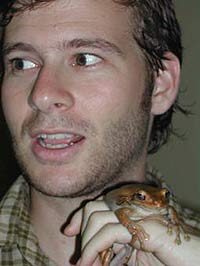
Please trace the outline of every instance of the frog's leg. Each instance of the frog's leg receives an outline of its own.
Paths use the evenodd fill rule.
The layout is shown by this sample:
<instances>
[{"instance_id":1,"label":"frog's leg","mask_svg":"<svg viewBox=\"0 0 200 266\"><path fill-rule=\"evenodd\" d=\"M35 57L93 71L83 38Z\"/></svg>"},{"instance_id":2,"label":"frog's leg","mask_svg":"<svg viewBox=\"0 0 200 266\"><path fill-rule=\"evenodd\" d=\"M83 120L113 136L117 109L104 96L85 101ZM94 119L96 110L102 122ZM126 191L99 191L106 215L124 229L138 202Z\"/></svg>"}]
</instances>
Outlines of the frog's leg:
<instances>
[{"instance_id":1,"label":"frog's leg","mask_svg":"<svg viewBox=\"0 0 200 266\"><path fill-rule=\"evenodd\" d=\"M125 245L124 254L122 253L116 254L116 255L113 259L113 254L112 247L109 247L111 248L105 250L99 254L102 265L102 266L115 265L120 265L119 263L124 263L122 264L126 265L132 255L133 249L132 247L136 240L139 240L141 247L143 244L144 240L149 238L149 236L144 230L141 226L136 223L129 218L129 215L133 213L133 210L129 208L120 208L115 211L115 213L120 223L128 229L132 236L132 239L130 245ZM112 259L112 263L111 265L111 261Z\"/></svg>"},{"instance_id":2,"label":"frog's leg","mask_svg":"<svg viewBox=\"0 0 200 266\"><path fill-rule=\"evenodd\" d=\"M130 208L126 207L122 208L120 208L115 211L115 213L119 220L122 225L126 227L132 236L132 240L131 240L130 244L132 247L137 240L140 242L141 247L143 247L143 245L144 241L149 239L149 236L141 225L139 225L137 221L134 221L130 219L130 216L132 216L134 212L134 210Z\"/></svg>"},{"instance_id":3,"label":"frog's leg","mask_svg":"<svg viewBox=\"0 0 200 266\"><path fill-rule=\"evenodd\" d=\"M181 220L177 212L174 207L170 206L169 206L168 210L170 215L171 215L171 222L174 228L175 226L176 230L176 236L175 243L179 245L180 243L181 245L181 237L180 239L181 230L184 234L184 239L187 241L191 240L190 239L190 237L188 233L187 233L185 229L184 224Z\"/></svg>"},{"instance_id":4,"label":"frog's leg","mask_svg":"<svg viewBox=\"0 0 200 266\"><path fill-rule=\"evenodd\" d=\"M186 241L190 240L190 237L186 232L183 224L179 218L177 213L175 209L171 206L168 208L171 215L171 217L156 215L150 215L145 217L140 220L143 222L149 220L157 221L158 222L166 226L167 226L167 232L170 236L171 235L173 234L173 230L175 230L176 234L176 237L174 242L178 245L182 244L181 243L181 239L180 234L181 236L181 230L184 234L184 237ZM140 222L141 221L137 222L140 223Z\"/></svg>"},{"instance_id":5,"label":"frog's leg","mask_svg":"<svg viewBox=\"0 0 200 266\"><path fill-rule=\"evenodd\" d=\"M110 264L110 262L113 256L113 252L112 247L109 248L99 253L99 258L101 262L102 266L109 266Z\"/></svg>"}]
</instances>

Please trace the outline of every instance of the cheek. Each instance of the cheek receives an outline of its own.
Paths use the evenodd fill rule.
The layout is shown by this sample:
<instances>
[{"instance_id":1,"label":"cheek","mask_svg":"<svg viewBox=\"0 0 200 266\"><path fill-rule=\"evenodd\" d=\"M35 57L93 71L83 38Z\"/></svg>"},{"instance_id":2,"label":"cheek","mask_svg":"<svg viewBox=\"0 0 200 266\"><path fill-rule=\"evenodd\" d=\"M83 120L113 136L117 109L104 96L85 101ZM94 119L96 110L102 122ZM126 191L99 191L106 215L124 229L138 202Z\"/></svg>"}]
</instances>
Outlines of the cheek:
<instances>
[{"instance_id":1,"label":"cheek","mask_svg":"<svg viewBox=\"0 0 200 266\"><path fill-rule=\"evenodd\" d=\"M95 83L90 83L91 87L87 87L88 91L88 96L87 100L82 98L79 106L82 106L80 112L88 119L89 119L98 132L98 140L100 143L104 142L105 133L111 130L112 125L117 125L123 121L130 119L130 114L137 114L140 107L141 96L142 86L136 86L126 80L120 79L114 78L116 79L105 79Z\"/></svg>"},{"instance_id":2,"label":"cheek","mask_svg":"<svg viewBox=\"0 0 200 266\"><path fill-rule=\"evenodd\" d=\"M4 86L3 84L2 89L1 99L2 103L2 107L6 121L12 133L14 133L13 131L19 130L20 131L21 126L23 122L23 117L25 113L25 106L26 100L23 94L21 93L12 93L15 91L12 87Z\"/></svg>"},{"instance_id":3,"label":"cheek","mask_svg":"<svg viewBox=\"0 0 200 266\"><path fill-rule=\"evenodd\" d=\"M102 117L107 120L109 118L113 118L121 114L129 112L131 110L137 110L140 104L142 96L143 88L144 90L143 82L137 81L133 81L127 78L118 78L113 78L107 79L102 79L92 84L90 84L90 88L88 88L87 99L82 99L82 103L86 103L85 107L88 112L94 115L98 118Z\"/></svg>"}]
</instances>

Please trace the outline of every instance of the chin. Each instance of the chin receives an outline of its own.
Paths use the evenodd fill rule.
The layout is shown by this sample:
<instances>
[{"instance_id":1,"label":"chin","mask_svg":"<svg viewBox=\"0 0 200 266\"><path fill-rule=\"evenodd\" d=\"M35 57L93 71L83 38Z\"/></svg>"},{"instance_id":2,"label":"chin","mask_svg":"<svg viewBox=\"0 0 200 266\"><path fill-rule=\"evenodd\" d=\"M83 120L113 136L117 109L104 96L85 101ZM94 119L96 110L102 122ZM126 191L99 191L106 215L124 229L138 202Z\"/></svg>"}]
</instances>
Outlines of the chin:
<instances>
[{"instance_id":1,"label":"chin","mask_svg":"<svg viewBox=\"0 0 200 266\"><path fill-rule=\"evenodd\" d=\"M54 197L70 197L74 194L77 194L79 190L81 190L79 183L78 179L79 180L78 176L70 175L67 176L62 174L59 174L59 172L54 170L55 171L41 171L40 173L33 171L24 171L24 175L29 184L37 191L41 192L43 194Z\"/></svg>"},{"instance_id":2,"label":"chin","mask_svg":"<svg viewBox=\"0 0 200 266\"><path fill-rule=\"evenodd\" d=\"M73 170L65 167L62 170L61 167L51 167L43 166L42 168L36 167L28 168L28 169L24 167L24 176L30 185L37 191L45 195L53 197L63 197L67 198L84 197L88 197L92 195L101 191L104 184L101 183L99 178L97 179L92 175L87 173L80 167L83 170L73 169ZM40 169L40 171L37 170Z\"/></svg>"}]
</instances>

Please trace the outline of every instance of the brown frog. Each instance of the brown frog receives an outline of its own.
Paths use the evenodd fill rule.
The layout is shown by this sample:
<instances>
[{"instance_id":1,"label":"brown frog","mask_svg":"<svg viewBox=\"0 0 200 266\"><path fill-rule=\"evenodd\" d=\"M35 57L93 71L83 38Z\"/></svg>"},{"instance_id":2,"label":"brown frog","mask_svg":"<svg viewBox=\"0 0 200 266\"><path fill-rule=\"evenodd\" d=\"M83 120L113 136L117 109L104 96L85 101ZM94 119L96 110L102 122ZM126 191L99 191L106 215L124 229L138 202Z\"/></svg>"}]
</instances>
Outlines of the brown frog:
<instances>
[{"instance_id":1,"label":"brown frog","mask_svg":"<svg viewBox=\"0 0 200 266\"><path fill-rule=\"evenodd\" d=\"M125 250L123 255L116 256L114 265L124 265L128 262L133 251L133 244L138 240L142 249L143 243L151 237L147 234L141 225L140 226L141 221L152 220L160 222L162 224L166 225L168 229L167 231L170 235L175 227L176 232L175 243L179 245L181 242L180 234L182 230L185 238L187 240L191 239L184 229L184 225L179 216L176 210L169 204L170 192L165 188L160 188L144 184L129 184L131 185L126 185L108 192L104 197L104 200L108 206L110 210L114 211L114 212L118 219L121 224L126 227L132 236L132 239L129 245L125 245ZM112 256L112 247L100 253L100 258L103 266L111 265L110 263Z\"/></svg>"}]
</instances>

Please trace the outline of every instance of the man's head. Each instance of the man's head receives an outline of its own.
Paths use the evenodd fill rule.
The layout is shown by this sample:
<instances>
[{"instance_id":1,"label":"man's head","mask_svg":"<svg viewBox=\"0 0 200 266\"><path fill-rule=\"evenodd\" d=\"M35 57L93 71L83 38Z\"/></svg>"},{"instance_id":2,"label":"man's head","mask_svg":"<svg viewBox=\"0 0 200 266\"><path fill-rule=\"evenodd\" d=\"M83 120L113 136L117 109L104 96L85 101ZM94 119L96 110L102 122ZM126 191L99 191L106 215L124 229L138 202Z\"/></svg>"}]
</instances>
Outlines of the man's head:
<instances>
[{"instance_id":1,"label":"man's head","mask_svg":"<svg viewBox=\"0 0 200 266\"><path fill-rule=\"evenodd\" d=\"M90 0L78 1L30 1L19 1L13 4L7 0L4 7L5 15L2 23L7 24L3 40L4 62L4 68L2 88L2 103L6 119L11 130L18 156L29 175L35 177L38 188L43 189L40 183L41 175L48 189L44 192L51 194L53 189L52 185L56 177L59 184L72 185L72 193L76 192L77 182L83 191L90 186L92 192L96 183L98 188L102 185L111 181L114 177L130 173L137 164L145 160L146 143L151 135L149 149L154 150L165 141L166 133L170 124L172 111L171 107L176 99L179 80L179 65L181 57L180 31L174 13L171 1L94 1ZM15 114L18 104L20 104L19 114ZM60 195L64 193L59 186ZM9 16L14 16L10 22ZM154 118L153 130L151 127ZM68 178L64 178L65 173Z\"/></svg>"},{"instance_id":2,"label":"man's head","mask_svg":"<svg viewBox=\"0 0 200 266\"><path fill-rule=\"evenodd\" d=\"M169 51L175 54L179 60L180 64L182 64L182 56L181 33L179 25L175 14L173 2L172 0L117 0L111 0L114 2L132 9L132 22L133 38L135 39L145 56L145 59L149 68L149 75L152 75L152 82L153 84L154 74L158 73L159 69L164 69L162 61L165 57L165 53ZM162 145L166 143L173 127L171 125L173 113L177 110L184 110L179 107L178 100L178 98L168 111L163 114L155 116L149 143L149 153L156 152ZM55 0L37 0L31 1L17 0L11 0L9 1L3 1L1 9L2 15L3 16L2 23L4 25L8 23L13 15L18 12L23 12L23 10L30 9L38 5L43 5L49 2L53 2ZM17 1L18 7L13 6ZM150 88L154 86L150 86Z\"/></svg>"}]
</instances>

